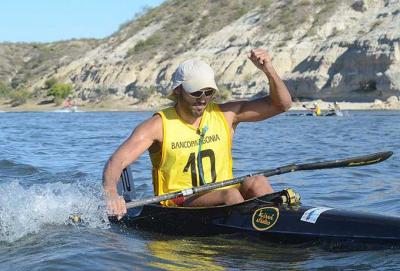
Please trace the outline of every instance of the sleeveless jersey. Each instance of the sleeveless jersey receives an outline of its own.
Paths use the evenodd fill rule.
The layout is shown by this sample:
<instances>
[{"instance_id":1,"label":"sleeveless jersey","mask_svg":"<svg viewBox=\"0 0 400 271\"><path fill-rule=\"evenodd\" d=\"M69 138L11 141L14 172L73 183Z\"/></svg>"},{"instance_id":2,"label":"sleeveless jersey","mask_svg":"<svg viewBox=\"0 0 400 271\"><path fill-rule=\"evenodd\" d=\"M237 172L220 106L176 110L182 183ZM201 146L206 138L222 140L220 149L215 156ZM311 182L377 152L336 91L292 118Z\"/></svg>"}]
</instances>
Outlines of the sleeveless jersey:
<instances>
[{"instance_id":1,"label":"sleeveless jersey","mask_svg":"<svg viewBox=\"0 0 400 271\"><path fill-rule=\"evenodd\" d=\"M319 116L321 115L321 110L319 106L317 106L316 109L316 115Z\"/></svg>"},{"instance_id":2,"label":"sleeveless jersey","mask_svg":"<svg viewBox=\"0 0 400 271\"><path fill-rule=\"evenodd\" d=\"M230 128L229 128L225 118L218 105L214 103L210 103L206 108L203 115L198 129L182 120L176 112L175 108L171 107L157 113L162 117L163 131L163 139L161 151L156 153L150 153L150 157L153 165L153 183L155 195L160 195L181 190L208 183L221 181L233 178L232 169L231 140ZM171 201L166 201L161 203L168 206L176 205Z\"/></svg>"}]
</instances>

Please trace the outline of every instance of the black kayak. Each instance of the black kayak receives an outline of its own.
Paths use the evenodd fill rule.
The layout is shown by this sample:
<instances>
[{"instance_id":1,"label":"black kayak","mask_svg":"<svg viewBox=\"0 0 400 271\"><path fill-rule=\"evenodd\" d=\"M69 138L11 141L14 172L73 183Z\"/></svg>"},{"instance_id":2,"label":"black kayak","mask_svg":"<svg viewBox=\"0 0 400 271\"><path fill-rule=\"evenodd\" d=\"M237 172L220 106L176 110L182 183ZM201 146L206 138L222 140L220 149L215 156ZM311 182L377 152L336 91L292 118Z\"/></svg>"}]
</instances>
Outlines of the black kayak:
<instances>
[{"instance_id":1,"label":"black kayak","mask_svg":"<svg viewBox=\"0 0 400 271\"><path fill-rule=\"evenodd\" d=\"M319 115L318 115L311 113L287 113L284 115L289 116L303 116L320 117L342 117L344 116L342 111L329 111L323 114Z\"/></svg>"},{"instance_id":2,"label":"black kayak","mask_svg":"<svg viewBox=\"0 0 400 271\"><path fill-rule=\"evenodd\" d=\"M208 207L165 207L159 204L160 201L191 195L242 182L249 176L261 175L267 177L296 171L346 167L358 167L382 162L389 158L394 152L386 151L367 155L329 161L298 164L292 164L259 172L253 174L182 190L144 199L135 199L135 190L131 171L129 167L124 170L117 185L119 194L124 196L127 203L128 213L119 221L110 216L110 222L121 224L134 229L184 236L206 236L221 234L237 233L263 240L287 243L319 242L328 246L332 244L340 249L356 249L395 248L400 247L400 217L394 217L377 214L372 214L333 208L305 206L301 204L299 195L291 189L286 189L278 192L247 200L239 204Z\"/></svg>"},{"instance_id":3,"label":"black kayak","mask_svg":"<svg viewBox=\"0 0 400 271\"><path fill-rule=\"evenodd\" d=\"M207 236L226 233L244 233L264 240L288 243L295 243L320 241L324 242L328 241L350 243L368 248L373 245L382 245L386 247L398 247L400 243L400 218L324 207L317 207L303 206L294 195L294 190L287 189L279 192L248 200L240 204L209 207L165 207L158 204L151 204L130 209L121 221L110 219L115 223L121 223L129 227L142 230L160 232L175 235L200 236Z\"/></svg>"}]
</instances>

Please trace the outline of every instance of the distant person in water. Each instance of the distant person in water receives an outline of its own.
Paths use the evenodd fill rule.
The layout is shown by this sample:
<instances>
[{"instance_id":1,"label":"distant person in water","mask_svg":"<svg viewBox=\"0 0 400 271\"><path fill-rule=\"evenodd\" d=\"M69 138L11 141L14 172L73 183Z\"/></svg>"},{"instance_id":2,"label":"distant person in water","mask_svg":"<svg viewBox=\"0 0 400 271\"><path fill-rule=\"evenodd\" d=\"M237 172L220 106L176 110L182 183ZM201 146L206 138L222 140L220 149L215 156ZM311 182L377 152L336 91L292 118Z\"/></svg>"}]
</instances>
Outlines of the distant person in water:
<instances>
[{"instance_id":1,"label":"distant person in water","mask_svg":"<svg viewBox=\"0 0 400 271\"><path fill-rule=\"evenodd\" d=\"M172 77L172 86L168 98L175 102L173 106L158 112L137 126L129 137L115 152L107 162L103 174L103 184L109 213L120 218L126 213L126 204L123 198L117 193L117 183L123 169L135 161L148 149L153 167L153 189L156 196L214 182L218 182L233 178L232 167L232 141L237 125L242 122L254 122L270 118L288 110L291 105L291 97L287 88L275 70L268 52L263 49L253 49L248 56L249 60L260 70L265 74L269 82L270 92L267 96L253 100L236 101L218 104L213 100L218 91L214 76L214 70L206 63L198 59L192 59L182 62L175 71ZM265 176L253 176L247 178L243 183L187 197L183 197L178 200L168 200L160 203L166 206L212 206L224 204L233 204L242 202L246 199L274 192Z\"/></svg>"},{"instance_id":2,"label":"distant person in water","mask_svg":"<svg viewBox=\"0 0 400 271\"><path fill-rule=\"evenodd\" d=\"M312 107L308 107L305 105L303 105L303 107L311 111L313 116L321 116L322 114L321 109L317 103L315 102L314 102Z\"/></svg>"},{"instance_id":3,"label":"distant person in water","mask_svg":"<svg viewBox=\"0 0 400 271\"><path fill-rule=\"evenodd\" d=\"M68 98L64 103L64 108L68 108L68 109L72 107L73 106L73 102L71 98Z\"/></svg>"},{"instance_id":4,"label":"distant person in water","mask_svg":"<svg viewBox=\"0 0 400 271\"><path fill-rule=\"evenodd\" d=\"M341 111L341 108L340 108L338 103L336 101L332 104L329 104L329 113L326 115L334 116L334 115L338 116L342 116L343 115Z\"/></svg>"},{"instance_id":5,"label":"distant person in water","mask_svg":"<svg viewBox=\"0 0 400 271\"><path fill-rule=\"evenodd\" d=\"M341 110L341 109L338 103L335 101L333 105L333 109L337 112L340 112Z\"/></svg>"},{"instance_id":6,"label":"distant person in water","mask_svg":"<svg viewBox=\"0 0 400 271\"><path fill-rule=\"evenodd\" d=\"M320 106L316 103L312 104L314 105L313 109L312 107L313 113L315 116L320 116L322 115Z\"/></svg>"}]
</instances>

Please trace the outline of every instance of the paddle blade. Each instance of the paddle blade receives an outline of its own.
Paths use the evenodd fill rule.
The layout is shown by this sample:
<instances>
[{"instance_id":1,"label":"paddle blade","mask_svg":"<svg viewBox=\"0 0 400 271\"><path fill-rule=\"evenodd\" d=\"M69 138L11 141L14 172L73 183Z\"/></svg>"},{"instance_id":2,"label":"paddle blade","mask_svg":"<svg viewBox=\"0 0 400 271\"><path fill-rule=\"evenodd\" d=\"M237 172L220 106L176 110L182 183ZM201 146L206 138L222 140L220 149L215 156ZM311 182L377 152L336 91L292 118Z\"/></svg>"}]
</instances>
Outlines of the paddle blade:
<instances>
[{"instance_id":1,"label":"paddle blade","mask_svg":"<svg viewBox=\"0 0 400 271\"><path fill-rule=\"evenodd\" d=\"M357 157L352 161L350 161L348 166L350 167L357 166L362 166L372 164L379 163L386 160L392 156L394 152L390 151L386 151L388 152L382 152L365 156L363 158L362 156L357 158Z\"/></svg>"},{"instance_id":2,"label":"paddle blade","mask_svg":"<svg viewBox=\"0 0 400 271\"><path fill-rule=\"evenodd\" d=\"M372 164L379 163L387 159L393 155L393 151L382 152L361 156L343 159L333 161L302 164L298 165L298 170L321 169L335 168L344 167L350 167L363 166Z\"/></svg>"}]
</instances>

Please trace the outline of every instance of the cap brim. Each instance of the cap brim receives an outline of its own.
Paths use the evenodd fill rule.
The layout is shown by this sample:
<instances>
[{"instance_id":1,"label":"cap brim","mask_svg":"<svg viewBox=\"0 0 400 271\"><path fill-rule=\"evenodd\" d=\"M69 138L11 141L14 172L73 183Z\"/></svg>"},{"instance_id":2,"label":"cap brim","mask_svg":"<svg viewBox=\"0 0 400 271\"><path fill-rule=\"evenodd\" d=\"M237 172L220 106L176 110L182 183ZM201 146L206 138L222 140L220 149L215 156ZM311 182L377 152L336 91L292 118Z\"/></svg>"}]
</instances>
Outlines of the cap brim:
<instances>
[{"instance_id":1,"label":"cap brim","mask_svg":"<svg viewBox=\"0 0 400 271\"><path fill-rule=\"evenodd\" d=\"M204 80L204 78L195 78L197 79L188 80L183 82L182 85L182 86L186 92L191 93L198 91L202 89L208 88L212 88L218 91L218 87L216 85L215 81L212 79Z\"/></svg>"}]
</instances>

